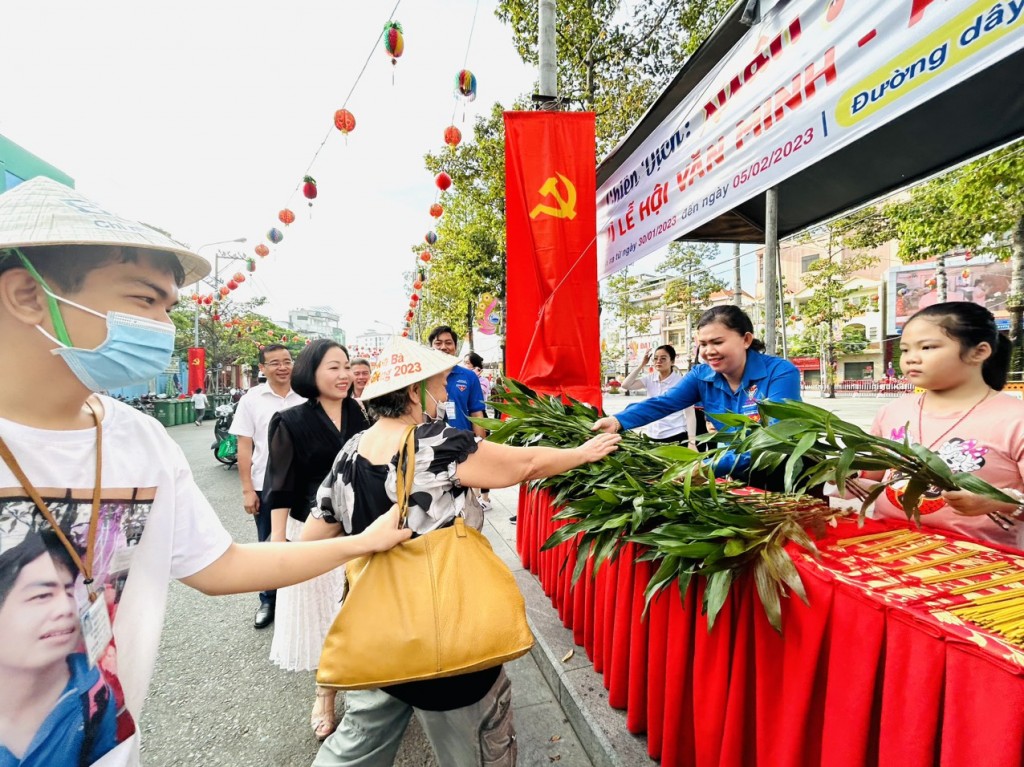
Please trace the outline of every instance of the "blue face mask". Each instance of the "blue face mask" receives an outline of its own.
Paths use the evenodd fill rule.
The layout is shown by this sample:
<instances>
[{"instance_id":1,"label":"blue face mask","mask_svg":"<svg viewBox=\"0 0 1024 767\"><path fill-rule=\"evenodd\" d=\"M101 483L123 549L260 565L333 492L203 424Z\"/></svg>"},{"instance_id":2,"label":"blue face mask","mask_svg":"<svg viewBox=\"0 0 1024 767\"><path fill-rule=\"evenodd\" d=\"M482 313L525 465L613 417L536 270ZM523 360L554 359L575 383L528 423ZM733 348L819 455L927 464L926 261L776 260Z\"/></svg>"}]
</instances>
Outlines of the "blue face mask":
<instances>
[{"instance_id":1,"label":"blue face mask","mask_svg":"<svg viewBox=\"0 0 1024 767\"><path fill-rule=\"evenodd\" d=\"M36 326L41 333L61 347L50 352L62 358L71 370L88 389L98 392L149 381L167 369L174 348L175 330L173 325L118 312L108 312L106 316L107 336L103 343L91 350L70 346L70 338L65 342L54 337L40 326ZM46 291L51 298L102 318L103 314Z\"/></svg>"},{"instance_id":2,"label":"blue face mask","mask_svg":"<svg viewBox=\"0 0 1024 767\"><path fill-rule=\"evenodd\" d=\"M98 392L149 381L167 369L174 347L175 329L172 323L163 323L120 312L108 312L106 316L107 337L103 343L91 350L74 347L57 304L61 302L103 319L103 314L55 294L21 250L14 249L23 265L47 295L49 312L57 337L51 335L38 324L35 328L61 348L50 351L54 355L62 357L71 370L88 389Z\"/></svg>"}]
</instances>

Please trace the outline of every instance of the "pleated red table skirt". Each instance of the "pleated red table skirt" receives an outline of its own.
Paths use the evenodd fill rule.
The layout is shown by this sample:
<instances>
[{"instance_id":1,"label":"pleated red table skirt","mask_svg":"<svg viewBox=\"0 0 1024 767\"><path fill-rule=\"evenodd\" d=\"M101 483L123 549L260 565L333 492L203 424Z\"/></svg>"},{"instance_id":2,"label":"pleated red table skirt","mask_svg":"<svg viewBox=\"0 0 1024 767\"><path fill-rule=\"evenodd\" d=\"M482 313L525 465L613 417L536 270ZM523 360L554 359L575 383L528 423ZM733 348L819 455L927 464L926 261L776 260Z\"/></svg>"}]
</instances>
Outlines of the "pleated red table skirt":
<instances>
[{"instance_id":1,"label":"pleated red table skirt","mask_svg":"<svg viewBox=\"0 0 1024 767\"><path fill-rule=\"evenodd\" d=\"M950 641L941 631L830 578L819 569L795 557L810 603L784 599L782 635L768 624L751 579L739 579L710 633L700 607L704 582L696 582L682 599L674 586L654 599L647 616L643 618L643 592L651 573L647 562L637 562L631 545L593 576L591 567L574 587L571 580L576 551L572 543L542 553L541 546L558 525L547 493L523 489L520 494L517 545L524 566L537 576L560 617L603 678L611 706L626 710L628 731L647 735L649 756L670 767L897 766L1019 767L1024 764L1024 676L1010 665L992 660L965 641Z\"/></svg>"}]
</instances>

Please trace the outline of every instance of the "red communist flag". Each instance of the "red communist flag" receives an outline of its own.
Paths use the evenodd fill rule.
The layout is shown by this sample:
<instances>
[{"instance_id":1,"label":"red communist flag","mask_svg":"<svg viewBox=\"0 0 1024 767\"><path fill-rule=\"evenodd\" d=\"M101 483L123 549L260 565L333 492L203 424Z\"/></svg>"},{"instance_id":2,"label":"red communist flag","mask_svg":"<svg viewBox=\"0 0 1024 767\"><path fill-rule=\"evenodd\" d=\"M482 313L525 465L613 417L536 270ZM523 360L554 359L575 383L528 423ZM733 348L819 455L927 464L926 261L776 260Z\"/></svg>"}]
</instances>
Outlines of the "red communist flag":
<instances>
[{"instance_id":1,"label":"red communist flag","mask_svg":"<svg viewBox=\"0 0 1024 767\"><path fill-rule=\"evenodd\" d=\"M506 374L541 393L566 395L601 407L596 232L596 187L594 115L590 113L505 112L506 137L507 296Z\"/></svg>"},{"instance_id":2,"label":"red communist flag","mask_svg":"<svg viewBox=\"0 0 1024 767\"><path fill-rule=\"evenodd\" d=\"M199 347L193 347L188 349L188 393L194 393L196 389L205 387L205 348Z\"/></svg>"}]
</instances>

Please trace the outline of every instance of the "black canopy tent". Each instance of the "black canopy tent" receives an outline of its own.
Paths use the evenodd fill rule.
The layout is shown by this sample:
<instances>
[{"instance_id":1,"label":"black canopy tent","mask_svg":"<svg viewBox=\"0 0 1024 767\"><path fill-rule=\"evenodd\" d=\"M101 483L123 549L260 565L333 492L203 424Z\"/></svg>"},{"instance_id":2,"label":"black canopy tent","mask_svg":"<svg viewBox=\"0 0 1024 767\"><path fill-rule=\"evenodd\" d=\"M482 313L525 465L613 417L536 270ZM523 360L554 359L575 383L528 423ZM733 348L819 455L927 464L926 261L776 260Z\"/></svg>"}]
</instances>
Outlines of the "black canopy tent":
<instances>
[{"instance_id":1,"label":"black canopy tent","mask_svg":"<svg viewBox=\"0 0 1024 767\"><path fill-rule=\"evenodd\" d=\"M781 238L851 209L1024 135L1024 50L1014 54L779 183L778 233ZM740 20L747 2L739 2L691 57L630 132L597 167L599 188L631 155L750 29ZM766 193L761 193L678 238L686 240L720 242L765 242Z\"/></svg>"}]
</instances>

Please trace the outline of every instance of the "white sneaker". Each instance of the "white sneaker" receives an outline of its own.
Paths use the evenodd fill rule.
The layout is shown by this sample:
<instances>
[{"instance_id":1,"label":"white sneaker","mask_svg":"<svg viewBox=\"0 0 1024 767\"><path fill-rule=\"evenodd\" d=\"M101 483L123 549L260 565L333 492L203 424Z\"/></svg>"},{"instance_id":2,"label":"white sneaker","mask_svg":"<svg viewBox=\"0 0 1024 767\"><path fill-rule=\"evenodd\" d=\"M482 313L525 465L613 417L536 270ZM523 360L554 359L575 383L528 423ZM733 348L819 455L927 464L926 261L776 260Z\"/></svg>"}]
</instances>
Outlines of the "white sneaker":
<instances>
[{"instance_id":1,"label":"white sneaker","mask_svg":"<svg viewBox=\"0 0 1024 767\"><path fill-rule=\"evenodd\" d=\"M483 511L488 511L492 509L492 502L480 499L479 504Z\"/></svg>"}]
</instances>

